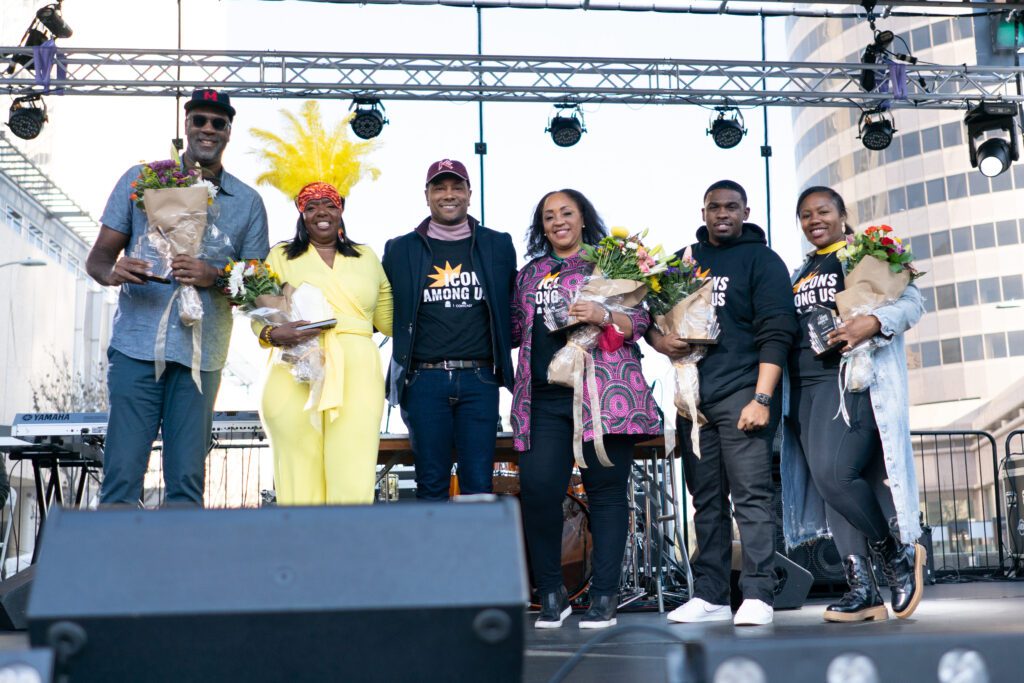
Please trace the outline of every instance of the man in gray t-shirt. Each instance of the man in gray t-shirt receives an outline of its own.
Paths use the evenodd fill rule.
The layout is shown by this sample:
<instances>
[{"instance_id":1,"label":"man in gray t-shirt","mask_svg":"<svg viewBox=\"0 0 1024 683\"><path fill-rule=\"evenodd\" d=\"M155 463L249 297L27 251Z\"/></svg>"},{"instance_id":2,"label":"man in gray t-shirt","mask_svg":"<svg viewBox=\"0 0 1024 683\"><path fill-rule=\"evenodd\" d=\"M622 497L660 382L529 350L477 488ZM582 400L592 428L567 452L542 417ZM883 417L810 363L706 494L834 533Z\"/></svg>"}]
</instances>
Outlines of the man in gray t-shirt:
<instances>
[{"instance_id":1,"label":"man in gray t-shirt","mask_svg":"<svg viewBox=\"0 0 1024 683\"><path fill-rule=\"evenodd\" d=\"M221 161L235 113L228 95L211 89L196 90L185 106L187 147L182 160L185 167L201 166L204 176L219 186L212 210L215 226L231 244L220 257L176 255L171 264L171 284L150 280L153 264L137 256L140 242L147 229L147 218L130 197L141 166L130 168L115 185L103 213L101 231L86 262L87 271L100 285L121 287L108 351L110 410L104 457L104 479L101 491L101 504L137 504L142 494L143 479L157 431L162 431L165 502L202 505L205 474L205 459L211 440L213 407L227 353L232 324L230 305L213 287L227 259L264 259L268 251L267 217L263 203L257 192L224 170ZM193 331L181 323L178 309L180 297L173 303L164 336L166 368L158 379L156 373L159 322L179 285L192 285L198 290L203 307L201 335L201 394L192 378Z\"/></svg>"}]
</instances>

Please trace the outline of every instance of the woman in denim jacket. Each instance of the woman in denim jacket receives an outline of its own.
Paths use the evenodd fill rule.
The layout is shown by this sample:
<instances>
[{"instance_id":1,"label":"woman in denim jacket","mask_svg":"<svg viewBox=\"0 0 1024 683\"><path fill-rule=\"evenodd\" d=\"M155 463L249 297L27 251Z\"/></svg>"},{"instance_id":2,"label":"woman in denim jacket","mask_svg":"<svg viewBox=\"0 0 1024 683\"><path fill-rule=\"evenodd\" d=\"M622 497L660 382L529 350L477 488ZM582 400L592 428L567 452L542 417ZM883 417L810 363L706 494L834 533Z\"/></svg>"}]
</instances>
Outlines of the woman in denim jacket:
<instances>
[{"instance_id":1,"label":"woman in denim jacket","mask_svg":"<svg viewBox=\"0 0 1024 683\"><path fill-rule=\"evenodd\" d=\"M782 450L783 530L789 548L831 534L842 557L850 591L824 612L826 621L848 622L889 618L877 587L868 553L875 555L892 591L891 608L898 618L908 618L922 599L925 551L916 541L920 535L918 492L910 437L906 363L903 335L923 314L921 294L911 283L897 301L846 321L827 338L839 347L820 356L811 348L808 321L824 307L835 311L834 295L843 289L844 273L836 253L846 242L846 209L842 197L827 186L805 189L797 202L797 213L805 236L815 248L793 276L793 288L801 331L800 341L791 354L784 390L785 413ZM868 391L844 394L850 424L838 414L840 358L854 347L867 341L873 345L874 377Z\"/></svg>"},{"instance_id":2,"label":"woman in denim jacket","mask_svg":"<svg viewBox=\"0 0 1024 683\"><path fill-rule=\"evenodd\" d=\"M577 290L594 267L579 256L582 244L596 244L607 232L593 205L575 189L546 194L537 205L528 235L528 255L534 258L518 273L512 306L512 342L519 350L511 414L515 450L522 452L519 460L523 521L534 581L543 607L535 624L536 628L558 628L571 611L561 572L562 505L573 469L573 389L547 382L547 368L553 355L566 344L565 334L549 334L543 319L544 308ZM568 311L577 319L603 328L601 343L592 352L602 414L591 415L589 394L583 389L583 451L587 466L581 472L590 512L590 526L593 536L593 577L590 589L591 605L580 623L580 628L601 628L615 625L621 568L627 536L626 488L635 444L661 432L662 425L653 397L642 373L637 343L651 322L642 307L626 312L612 311L594 302L575 302ZM593 422L600 418L605 448L613 467L602 466L595 455Z\"/></svg>"}]
</instances>

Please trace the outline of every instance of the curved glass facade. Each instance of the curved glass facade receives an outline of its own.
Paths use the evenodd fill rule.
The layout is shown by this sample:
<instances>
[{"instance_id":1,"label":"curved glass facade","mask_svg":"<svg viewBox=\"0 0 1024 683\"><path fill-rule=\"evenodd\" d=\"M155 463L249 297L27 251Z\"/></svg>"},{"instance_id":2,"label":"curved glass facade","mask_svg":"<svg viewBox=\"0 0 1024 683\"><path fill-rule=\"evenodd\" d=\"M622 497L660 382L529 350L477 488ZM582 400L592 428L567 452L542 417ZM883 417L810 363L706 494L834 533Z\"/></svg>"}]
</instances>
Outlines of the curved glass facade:
<instances>
[{"instance_id":1,"label":"curved glass facade","mask_svg":"<svg viewBox=\"0 0 1024 683\"><path fill-rule=\"evenodd\" d=\"M890 147L881 152L866 150L857 138L858 109L805 108L793 110L798 185L828 185L843 194L855 227L887 223L907 238L925 276L919 282L928 310L919 324L907 334L912 404L919 404L975 398L988 400L1024 375L1024 227L1024 159L1014 164L1009 171L990 179L970 167L962 111L894 109L897 132ZM993 63L987 18L892 18L878 21L879 27L896 32L893 51L913 54L922 61L943 64ZM872 36L866 21L845 19L790 18L788 22L791 60L822 62L857 62Z\"/></svg>"}]
</instances>

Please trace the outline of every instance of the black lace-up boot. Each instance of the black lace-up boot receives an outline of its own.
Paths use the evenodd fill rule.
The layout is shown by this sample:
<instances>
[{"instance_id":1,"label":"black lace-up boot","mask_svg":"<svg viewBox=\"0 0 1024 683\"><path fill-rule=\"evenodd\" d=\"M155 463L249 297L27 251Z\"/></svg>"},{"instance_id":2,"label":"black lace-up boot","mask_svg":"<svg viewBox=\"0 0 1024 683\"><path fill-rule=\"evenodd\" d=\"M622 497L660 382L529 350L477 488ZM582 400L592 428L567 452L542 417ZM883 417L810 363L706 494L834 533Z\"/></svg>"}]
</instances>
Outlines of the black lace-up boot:
<instances>
[{"instance_id":1,"label":"black lace-up boot","mask_svg":"<svg viewBox=\"0 0 1024 683\"><path fill-rule=\"evenodd\" d=\"M834 622L853 622L869 620L888 620L888 611L878 590L871 564L867 557L855 555L845 557L844 564L846 576L850 589L838 602L828 606L824 614L824 620Z\"/></svg>"},{"instance_id":2,"label":"black lace-up boot","mask_svg":"<svg viewBox=\"0 0 1024 683\"><path fill-rule=\"evenodd\" d=\"M903 544L890 534L882 541L870 543L871 551L875 556L891 590L891 606L894 613L898 618L909 618L920 602L923 595L924 580L923 573L926 557L926 550L919 544Z\"/></svg>"}]
</instances>

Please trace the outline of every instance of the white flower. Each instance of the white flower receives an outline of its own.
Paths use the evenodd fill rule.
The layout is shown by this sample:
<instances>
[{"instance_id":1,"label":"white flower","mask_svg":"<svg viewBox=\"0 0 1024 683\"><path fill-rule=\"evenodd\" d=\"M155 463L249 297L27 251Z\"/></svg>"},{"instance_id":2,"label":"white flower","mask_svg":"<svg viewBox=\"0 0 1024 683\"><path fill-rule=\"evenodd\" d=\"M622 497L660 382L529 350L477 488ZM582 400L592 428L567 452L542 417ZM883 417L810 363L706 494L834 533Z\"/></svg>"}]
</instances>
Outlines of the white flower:
<instances>
[{"instance_id":1,"label":"white flower","mask_svg":"<svg viewBox=\"0 0 1024 683\"><path fill-rule=\"evenodd\" d=\"M205 187L207 191L209 204L213 202L219 189L214 183L204 178L202 178L196 181L195 186Z\"/></svg>"},{"instance_id":2,"label":"white flower","mask_svg":"<svg viewBox=\"0 0 1024 683\"><path fill-rule=\"evenodd\" d=\"M229 290L232 297L237 297L245 294L244 277L245 274L242 268L233 268L230 274L228 282Z\"/></svg>"}]
</instances>

